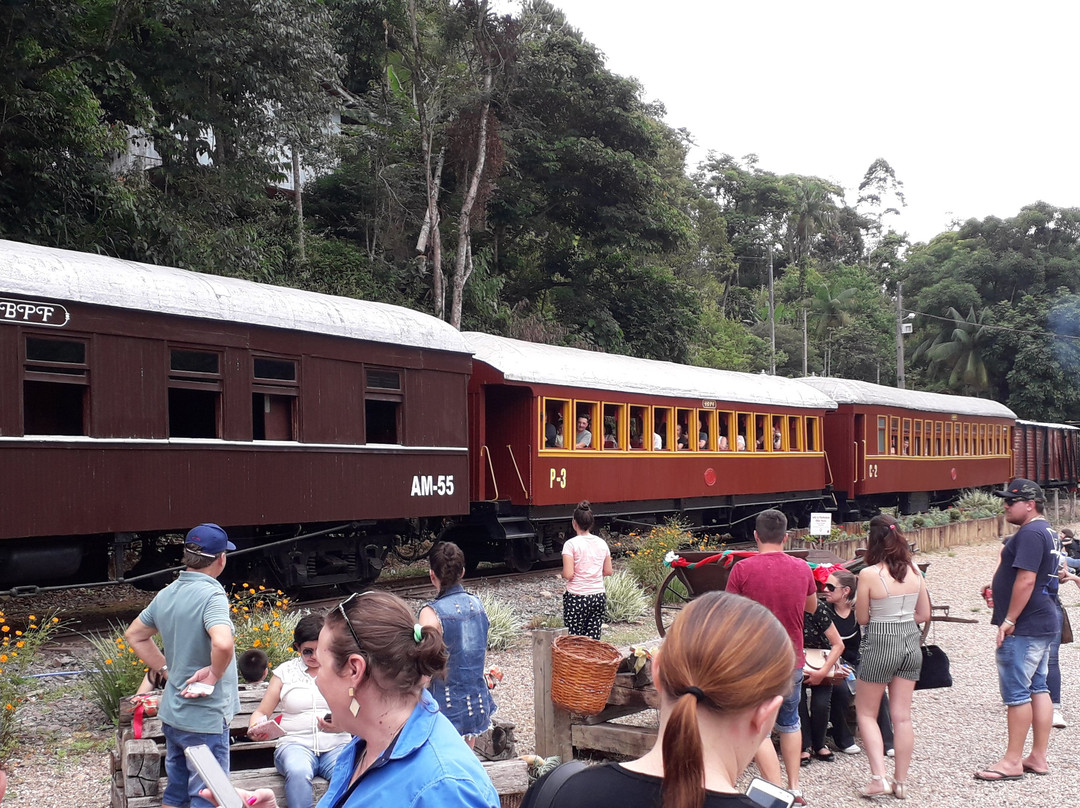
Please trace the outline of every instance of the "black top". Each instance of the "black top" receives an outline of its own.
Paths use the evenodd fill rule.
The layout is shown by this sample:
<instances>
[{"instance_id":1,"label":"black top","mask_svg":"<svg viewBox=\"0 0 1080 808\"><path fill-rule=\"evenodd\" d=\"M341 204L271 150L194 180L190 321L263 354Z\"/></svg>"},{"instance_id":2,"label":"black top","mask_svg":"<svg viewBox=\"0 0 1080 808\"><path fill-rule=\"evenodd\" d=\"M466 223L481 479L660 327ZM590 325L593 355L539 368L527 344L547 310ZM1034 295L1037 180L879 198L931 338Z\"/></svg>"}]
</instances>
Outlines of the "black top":
<instances>
[{"instance_id":1,"label":"black top","mask_svg":"<svg viewBox=\"0 0 1080 808\"><path fill-rule=\"evenodd\" d=\"M633 806L637 808L660 808L662 803L661 788L662 778L630 771L617 763L608 763L590 767L570 776L555 795L550 806L534 806L535 798L543 778L531 787L525 796L521 808L602 808L606 806ZM759 808L757 804L743 794L706 792L705 808Z\"/></svg>"}]
</instances>

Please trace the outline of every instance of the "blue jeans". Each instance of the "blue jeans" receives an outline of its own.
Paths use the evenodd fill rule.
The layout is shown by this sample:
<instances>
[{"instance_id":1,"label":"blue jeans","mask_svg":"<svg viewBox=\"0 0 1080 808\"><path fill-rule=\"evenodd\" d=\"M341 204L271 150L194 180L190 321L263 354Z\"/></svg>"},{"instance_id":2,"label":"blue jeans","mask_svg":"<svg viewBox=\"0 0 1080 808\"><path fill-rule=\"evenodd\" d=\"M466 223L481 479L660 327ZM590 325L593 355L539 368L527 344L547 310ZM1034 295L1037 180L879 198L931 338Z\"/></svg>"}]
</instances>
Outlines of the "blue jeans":
<instances>
[{"instance_id":1,"label":"blue jeans","mask_svg":"<svg viewBox=\"0 0 1080 808\"><path fill-rule=\"evenodd\" d=\"M785 697L779 709L775 725L778 732L783 733L789 733L800 732L801 726L799 712L799 705L802 695L803 668L798 668L793 675L793 686L791 690Z\"/></svg>"},{"instance_id":2,"label":"blue jeans","mask_svg":"<svg viewBox=\"0 0 1080 808\"><path fill-rule=\"evenodd\" d=\"M287 743L278 745L274 754L275 767L286 778L285 795L288 808L312 808L314 803L312 787L312 779L316 774L329 782L338 758L345 744L318 754L300 743Z\"/></svg>"},{"instance_id":3,"label":"blue jeans","mask_svg":"<svg viewBox=\"0 0 1080 808\"><path fill-rule=\"evenodd\" d=\"M1030 703L1034 694L1049 693L1047 680L1050 646L1060 635L1025 636L1008 635L996 653L1000 692L1005 705L1011 707Z\"/></svg>"},{"instance_id":4,"label":"blue jeans","mask_svg":"<svg viewBox=\"0 0 1080 808\"><path fill-rule=\"evenodd\" d=\"M223 732L216 734L190 732L174 728L167 724L162 725L166 746L165 772L167 779L167 786L162 797L162 804L179 808L212 808L212 804L197 794L205 785L193 769L189 769L184 752L186 748L199 745L207 745L227 775L230 770L230 746L228 725L222 720Z\"/></svg>"}]
</instances>

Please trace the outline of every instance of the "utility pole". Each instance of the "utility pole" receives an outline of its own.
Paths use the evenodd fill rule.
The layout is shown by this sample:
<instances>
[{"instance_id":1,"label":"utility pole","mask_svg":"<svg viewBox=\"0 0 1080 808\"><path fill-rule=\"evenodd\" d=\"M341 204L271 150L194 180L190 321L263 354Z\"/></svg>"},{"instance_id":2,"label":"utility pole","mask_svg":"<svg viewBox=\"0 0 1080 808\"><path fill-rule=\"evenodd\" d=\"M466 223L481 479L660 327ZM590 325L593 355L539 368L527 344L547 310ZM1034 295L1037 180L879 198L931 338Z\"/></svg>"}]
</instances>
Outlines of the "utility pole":
<instances>
[{"instance_id":1,"label":"utility pole","mask_svg":"<svg viewBox=\"0 0 1080 808\"><path fill-rule=\"evenodd\" d=\"M898 389L905 389L904 347L903 338L903 322L904 318L902 292L902 283L898 283L897 290L896 340L897 342L897 385Z\"/></svg>"},{"instance_id":2,"label":"utility pole","mask_svg":"<svg viewBox=\"0 0 1080 808\"><path fill-rule=\"evenodd\" d=\"M803 341L803 375L805 378L808 374L808 343L807 320L807 309L804 302L802 311Z\"/></svg>"},{"instance_id":3,"label":"utility pole","mask_svg":"<svg viewBox=\"0 0 1080 808\"><path fill-rule=\"evenodd\" d=\"M770 332L770 345L771 349L770 358L770 374L775 376L776 372L775 360L776 356L775 331L774 277L773 272L773 254L771 243L768 248L768 255L769 263L768 267L769 289L769 310Z\"/></svg>"}]
</instances>

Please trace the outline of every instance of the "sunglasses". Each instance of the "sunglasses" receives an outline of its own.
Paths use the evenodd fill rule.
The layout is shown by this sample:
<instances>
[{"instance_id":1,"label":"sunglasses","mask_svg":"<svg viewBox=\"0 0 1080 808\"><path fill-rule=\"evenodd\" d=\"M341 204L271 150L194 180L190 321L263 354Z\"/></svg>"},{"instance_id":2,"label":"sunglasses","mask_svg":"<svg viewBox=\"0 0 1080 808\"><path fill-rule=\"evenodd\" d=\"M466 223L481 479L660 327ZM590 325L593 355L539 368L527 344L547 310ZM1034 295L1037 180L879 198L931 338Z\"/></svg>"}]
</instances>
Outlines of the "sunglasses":
<instances>
[{"instance_id":1,"label":"sunglasses","mask_svg":"<svg viewBox=\"0 0 1080 808\"><path fill-rule=\"evenodd\" d=\"M834 592L836 590L836 586L830 583L825 583L823 586L824 591L830 592Z\"/></svg>"},{"instance_id":2,"label":"sunglasses","mask_svg":"<svg viewBox=\"0 0 1080 808\"><path fill-rule=\"evenodd\" d=\"M363 651L362 645L347 615L345 607L354 599L371 593L372 589L364 592L351 594L348 598L338 604L337 609L343 617L346 626L356 645L359 650Z\"/></svg>"},{"instance_id":3,"label":"sunglasses","mask_svg":"<svg viewBox=\"0 0 1080 808\"><path fill-rule=\"evenodd\" d=\"M1010 507L1016 504L1026 500L1018 499L1005 499L1004 502L1005 507Z\"/></svg>"}]
</instances>

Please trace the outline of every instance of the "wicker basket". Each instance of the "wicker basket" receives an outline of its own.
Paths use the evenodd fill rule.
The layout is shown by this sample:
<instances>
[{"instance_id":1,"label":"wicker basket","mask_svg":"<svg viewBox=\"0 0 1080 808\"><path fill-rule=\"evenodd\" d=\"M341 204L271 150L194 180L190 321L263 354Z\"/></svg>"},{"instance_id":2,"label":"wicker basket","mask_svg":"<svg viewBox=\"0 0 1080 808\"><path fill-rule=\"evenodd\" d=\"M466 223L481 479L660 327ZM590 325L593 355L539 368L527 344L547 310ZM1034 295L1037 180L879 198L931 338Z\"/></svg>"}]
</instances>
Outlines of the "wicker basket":
<instances>
[{"instance_id":1,"label":"wicker basket","mask_svg":"<svg viewBox=\"0 0 1080 808\"><path fill-rule=\"evenodd\" d=\"M553 702L567 711L583 715L594 715L603 711L611 691L622 658L620 652L612 645L586 637L575 635L560 635L554 639L552 650L552 680L551 697Z\"/></svg>"}]
</instances>

